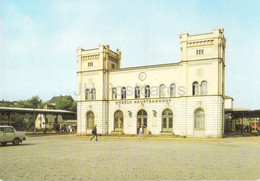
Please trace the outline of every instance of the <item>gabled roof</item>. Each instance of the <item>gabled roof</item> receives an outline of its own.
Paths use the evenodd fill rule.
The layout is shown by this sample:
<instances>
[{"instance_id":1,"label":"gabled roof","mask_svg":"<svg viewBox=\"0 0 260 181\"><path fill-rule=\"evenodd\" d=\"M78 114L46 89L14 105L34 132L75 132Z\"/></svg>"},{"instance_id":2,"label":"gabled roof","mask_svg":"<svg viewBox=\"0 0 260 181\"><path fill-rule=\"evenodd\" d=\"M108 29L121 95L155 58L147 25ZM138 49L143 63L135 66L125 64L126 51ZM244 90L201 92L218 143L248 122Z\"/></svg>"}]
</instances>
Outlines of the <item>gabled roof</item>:
<instances>
[{"instance_id":1,"label":"gabled roof","mask_svg":"<svg viewBox=\"0 0 260 181\"><path fill-rule=\"evenodd\" d=\"M73 101L75 100L71 97L73 96L67 96L69 95L64 96L60 95L61 96L54 96L50 101L50 103L56 103L59 99L63 98L68 99L72 101Z\"/></svg>"}]
</instances>

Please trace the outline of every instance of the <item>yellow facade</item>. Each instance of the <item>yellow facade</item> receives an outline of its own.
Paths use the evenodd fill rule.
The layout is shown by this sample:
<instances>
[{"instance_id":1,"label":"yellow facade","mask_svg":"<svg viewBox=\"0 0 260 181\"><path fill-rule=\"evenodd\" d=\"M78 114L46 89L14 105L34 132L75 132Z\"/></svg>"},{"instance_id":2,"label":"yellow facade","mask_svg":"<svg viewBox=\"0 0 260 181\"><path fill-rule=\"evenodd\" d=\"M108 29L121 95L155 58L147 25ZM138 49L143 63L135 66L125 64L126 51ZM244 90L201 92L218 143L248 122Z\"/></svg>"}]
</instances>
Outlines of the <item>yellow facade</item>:
<instances>
[{"instance_id":1,"label":"yellow facade","mask_svg":"<svg viewBox=\"0 0 260 181\"><path fill-rule=\"evenodd\" d=\"M210 33L195 35L191 35L184 33L180 34L181 61L178 63L164 64L125 68L120 68L121 60L121 51L115 52L109 49L109 45L99 45L99 49L85 50L81 48L77 48L78 78L78 134L83 135L91 132L90 124L97 124L99 133L108 134L115 132L120 128L124 134L136 134L140 123L144 125L147 134L159 134L165 132L171 133L176 135L202 137L222 137L223 133L225 84L225 50L226 42L223 29L216 28ZM120 113L121 117L115 116Z\"/></svg>"}]
</instances>

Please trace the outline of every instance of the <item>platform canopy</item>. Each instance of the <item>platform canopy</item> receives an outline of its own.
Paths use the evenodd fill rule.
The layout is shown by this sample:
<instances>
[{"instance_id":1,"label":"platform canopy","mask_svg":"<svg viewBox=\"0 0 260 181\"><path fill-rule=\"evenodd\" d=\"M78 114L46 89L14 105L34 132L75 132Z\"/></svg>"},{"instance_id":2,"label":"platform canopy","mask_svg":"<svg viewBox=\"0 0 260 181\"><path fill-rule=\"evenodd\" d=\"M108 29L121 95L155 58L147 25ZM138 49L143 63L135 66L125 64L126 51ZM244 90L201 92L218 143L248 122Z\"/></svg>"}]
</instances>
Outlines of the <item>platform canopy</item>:
<instances>
[{"instance_id":1,"label":"platform canopy","mask_svg":"<svg viewBox=\"0 0 260 181\"><path fill-rule=\"evenodd\" d=\"M36 114L40 113L41 114L65 114L74 115L77 113L72 111L61 110L45 109L39 109L27 108L23 108L7 107L0 107L0 112L5 112L10 113L14 112L21 113L34 113L34 110Z\"/></svg>"},{"instance_id":2,"label":"platform canopy","mask_svg":"<svg viewBox=\"0 0 260 181\"><path fill-rule=\"evenodd\" d=\"M256 110L244 109L227 109L226 111L225 109L225 114L231 114L232 118L242 118L246 117L255 118L260 118L260 109Z\"/></svg>"}]
</instances>

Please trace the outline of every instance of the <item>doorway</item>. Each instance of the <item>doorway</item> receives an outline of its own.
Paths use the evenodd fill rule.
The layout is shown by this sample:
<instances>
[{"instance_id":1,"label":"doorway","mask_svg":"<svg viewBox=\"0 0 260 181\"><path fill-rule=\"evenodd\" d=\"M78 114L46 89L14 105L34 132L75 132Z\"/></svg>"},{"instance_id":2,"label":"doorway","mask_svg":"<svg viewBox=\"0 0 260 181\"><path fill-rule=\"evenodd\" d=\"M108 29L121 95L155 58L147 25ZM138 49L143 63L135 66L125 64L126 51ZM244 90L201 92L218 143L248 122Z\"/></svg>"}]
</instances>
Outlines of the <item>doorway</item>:
<instances>
[{"instance_id":1,"label":"doorway","mask_svg":"<svg viewBox=\"0 0 260 181\"><path fill-rule=\"evenodd\" d=\"M144 128L144 132L147 132L147 116L148 118L147 113L145 110L140 110L137 114L137 135L139 132L139 130L142 125Z\"/></svg>"}]
</instances>

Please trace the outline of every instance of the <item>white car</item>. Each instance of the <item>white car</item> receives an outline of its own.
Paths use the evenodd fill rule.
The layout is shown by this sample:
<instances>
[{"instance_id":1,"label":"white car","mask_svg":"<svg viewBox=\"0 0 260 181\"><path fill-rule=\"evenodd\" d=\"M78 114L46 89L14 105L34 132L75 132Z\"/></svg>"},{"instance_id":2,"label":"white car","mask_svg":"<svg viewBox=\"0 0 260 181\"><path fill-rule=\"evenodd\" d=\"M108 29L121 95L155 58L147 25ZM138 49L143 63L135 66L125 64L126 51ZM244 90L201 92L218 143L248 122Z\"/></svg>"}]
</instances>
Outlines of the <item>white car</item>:
<instances>
[{"instance_id":1,"label":"white car","mask_svg":"<svg viewBox=\"0 0 260 181\"><path fill-rule=\"evenodd\" d=\"M6 145L8 142L12 142L14 146L15 145L19 145L19 143L23 143L21 142L26 140L26 138L25 133L19 132L18 132L11 126L0 126L0 142L2 145Z\"/></svg>"}]
</instances>

